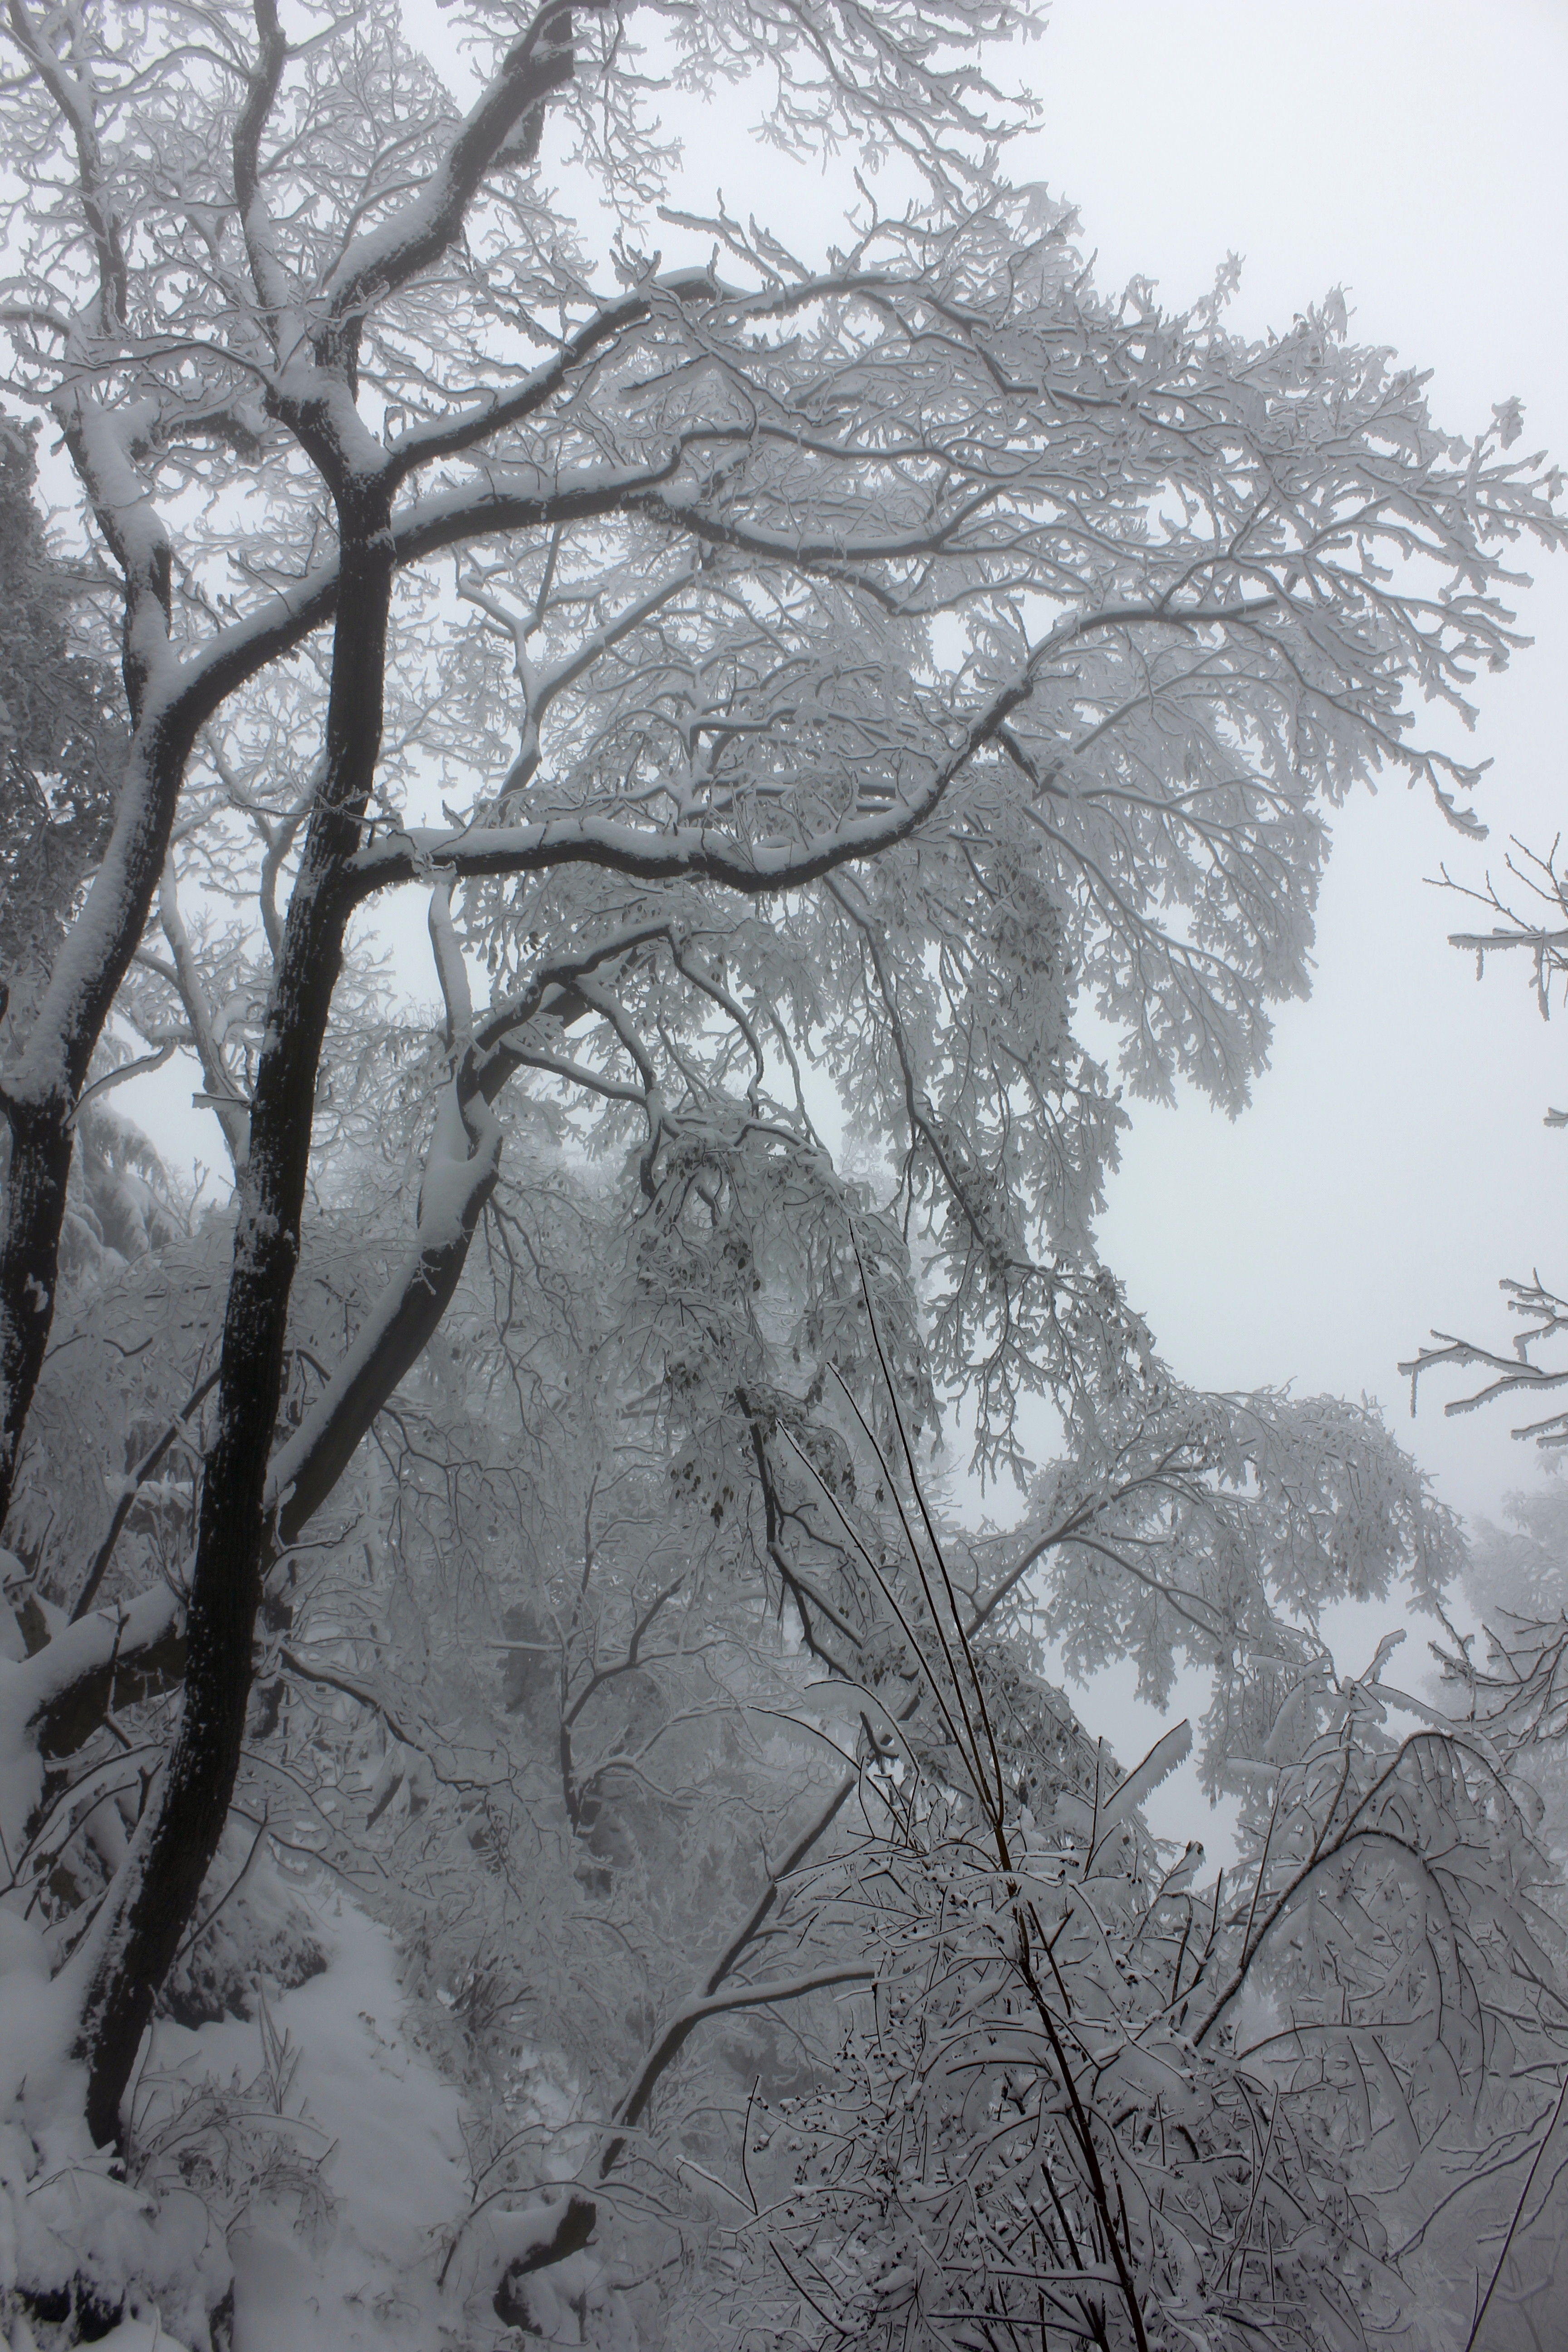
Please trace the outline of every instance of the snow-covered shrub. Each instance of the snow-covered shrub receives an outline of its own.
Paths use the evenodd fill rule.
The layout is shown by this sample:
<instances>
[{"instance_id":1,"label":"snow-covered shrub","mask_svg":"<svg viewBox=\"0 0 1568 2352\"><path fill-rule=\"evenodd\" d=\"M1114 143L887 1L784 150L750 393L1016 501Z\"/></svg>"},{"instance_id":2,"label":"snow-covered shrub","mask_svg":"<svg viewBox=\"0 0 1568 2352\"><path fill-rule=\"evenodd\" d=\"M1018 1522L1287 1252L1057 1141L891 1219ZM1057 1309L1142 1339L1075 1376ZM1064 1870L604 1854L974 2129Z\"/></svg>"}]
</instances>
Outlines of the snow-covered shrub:
<instances>
[{"instance_id":1,"label":"snow-covered shrub","mask_svg":"<svg viewBox=\"0 0 1568 2352\"><path fill-rule=\"evenodd\" d=\"M163 2210L192 2198L205 2209L214 2228L225 2236L258 2201L292 2203L299 2227L317 2231L330 2220L333 2202L322 2173L331 2143L311 2118L296 2085L300 2054L274 2023L264 1993L255 1999L261 2042L261 2066L248 2081L237 2072L226 2084L148 2069L137 2084L126 2161L128 2177Z\"/></svg>"},{"instance_id":2,"label":"snow-covered shrub","mask_svg":"<svg viewBox=\"0 0 1568 2352\"><path fill-rule=\"evenodd\" d=\"M861 1778L867 1840L818 1868L795 1905L798 1936L857 1937L869 1967L832 2073L803 2098L753 2105L741 2168L754 2222L738 2235L740 2339L754 2351L847 2341L906 2352L988 2352L994 2344L1091 2342L1110 2352L1236 2352L1263 2345L1339 2352L1376 2340L1423 2352L1467 2352L1563 2112L1567 2011L1553 1923L1538 1907L1540 1800L1482 1723L1445 1720L1383 1679L1399 1633L1354 1677L1307 1643L1247 1660L1247 1709L1210 1731L1210 1758L1244 1793L1241 1868L1195 1889L1201 1846L1163 1867L1136 1808L1192 1747L1184 1723L1125 1776L1083 1734L1064 1700L966 1612L907 1441L902 1564L859 1535L858 1553L900 1627L892 1689L910 1692ZM900 1493L888 1458L873 1446L884 1492Z\"/></svg>"},{"instance_id":3,"label":"snow-covered shrub","mask_svg":"<svg viewBox=\"0 0 1568 2352\"><path fill-rule=\"evenodd\" d=\"M226 2352L226 2318L232 2274L223 2229L200 2194L168 2195L117 2177L111 2154L92 2148L83 2134L62 2135L41 2121L35 2132L15 2118L0 2126L0 2323L9 2329L11 2345L48 2352L110 2336L118 2323L144 2321L171 2351Z\"/></svg>"},{"instance_id":4,"label":"snow-covered shrub","mask_svg":"<svg viewBox=\"0 0 1568 2352\"><path fill-rule=\"evenodd\" d=\"M942 1801L900 1808L896 1831L858 1855L855 1875L879 1974L857 2001L832 2079L816 2095L755 2113L746 2172L758 2200L742 2343L750 2347L844 2340L905 2352L984 2352L993 2343L1089 2341L1117 2347L1350 2347L1364 2317L1394 2320L1402 2298L1376 2223L1353 2197L1343 2164L1313 2116L1297 2116L1226 2049L1197 2048L1186 1994L1208 1938L1188 1896L1141 1880L1121 1838L1067 1841L1057 1830L1016 1832L1006 1865Z\"/></svg>"}]
</instances>

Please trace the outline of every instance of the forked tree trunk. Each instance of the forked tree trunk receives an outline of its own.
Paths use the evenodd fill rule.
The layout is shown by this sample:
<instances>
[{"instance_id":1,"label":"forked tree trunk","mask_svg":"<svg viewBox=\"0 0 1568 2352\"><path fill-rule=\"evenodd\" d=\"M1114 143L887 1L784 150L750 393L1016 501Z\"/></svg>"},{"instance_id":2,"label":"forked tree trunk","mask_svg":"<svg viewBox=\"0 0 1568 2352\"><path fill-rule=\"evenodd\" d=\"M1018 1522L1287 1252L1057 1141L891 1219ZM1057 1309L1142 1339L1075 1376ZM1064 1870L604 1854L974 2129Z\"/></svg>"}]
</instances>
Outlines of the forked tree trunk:
<instances>
[{"instance_id":1,"label":"forked tree trunk","mask_svg":"<svg viewBox=\"0 0 1568 2352\"><path fill-rule=\"evenodd\" d=\"M186 1931L226 1823L239 1765L253 1675L252 1648L268 1544L267 1474L281 1391L289 1301L298 1255L321 1053L353 900L345 883L379 754L393 557L387 494L379 489L342 511L342 572L328 716L325 771L288 915L256 1084L251 1136L225 1319L215 1440L205 1461L186 1625L186 1666L181 1721L150 1818L110 1899L110 1915L94 1933L76 2050L89 2069L88 2122L100 2145L118 2141L121 2103L159 1989Z\"/></svg>"}]
</instances>

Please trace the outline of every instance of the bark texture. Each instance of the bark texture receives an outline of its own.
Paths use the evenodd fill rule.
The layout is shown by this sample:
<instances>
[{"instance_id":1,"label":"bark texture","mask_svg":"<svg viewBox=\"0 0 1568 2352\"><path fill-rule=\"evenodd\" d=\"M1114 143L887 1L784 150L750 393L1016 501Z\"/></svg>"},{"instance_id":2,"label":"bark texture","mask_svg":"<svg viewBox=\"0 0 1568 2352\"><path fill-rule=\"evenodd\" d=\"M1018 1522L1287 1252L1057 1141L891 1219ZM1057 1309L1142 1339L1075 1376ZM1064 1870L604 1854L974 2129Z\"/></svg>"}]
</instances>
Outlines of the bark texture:
<instances>
[{"instance_id":1,"label":"bark texture","mask_svg":"<svg viewBox=\"0 0 1568 2352\"><path fill-rule=\"evenodd\" d=\"M266 1503L268 1463L281 1389L289 1295L298 1256L320 1057L352 902L342 883L359 835L380 746L386 624L394 562L385 496L340 500L343 555L327 726L326 769L287 919L256 1087L251 1140L225 1319L216 1434L205 1468L187 1625L184 1711L149 1829L114 1892L115 1916L100 1939L76 2047L89 2067L88 2122L100 2146L120 2138L121 2104L159 1988L177 1950L224 1829L238 1769L253 1676L253 1641L269 1537Z\"/></svg>"}]
</instances>

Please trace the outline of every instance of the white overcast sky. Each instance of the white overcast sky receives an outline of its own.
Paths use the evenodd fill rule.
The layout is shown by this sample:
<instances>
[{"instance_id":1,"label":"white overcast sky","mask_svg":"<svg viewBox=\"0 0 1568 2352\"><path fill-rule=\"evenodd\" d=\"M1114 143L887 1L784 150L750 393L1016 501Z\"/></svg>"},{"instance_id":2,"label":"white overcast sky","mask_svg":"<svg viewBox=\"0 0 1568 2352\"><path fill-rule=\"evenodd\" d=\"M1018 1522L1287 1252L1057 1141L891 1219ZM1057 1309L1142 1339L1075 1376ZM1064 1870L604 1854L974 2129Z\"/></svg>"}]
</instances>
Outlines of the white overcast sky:
<instances>
[{"instance_id":1,"label":"white overcast sky","mask_svg":"<svg viewBox=\"0 0 1568 2352\"><path fill-rule=\"evenodd\" d=\"M1558 559L1519 605L1536 643L1503 678L1481 680L1474 754L1496 762L1477 803L1492 837L1473 850L1396 780L1342 812L1321 911L1313 998L1279 1013L1272 1067L1235 1124L1191 1098L1171 1113L1139 1106L1101 1241L1176 1370L1195 1381L1228 1388L1277 1381L1381 1400L1447 1499L1468 1513L1494 1513L1505 1490L1539 1475L1532 1449L1513 1442L1506 1407L1451 1419L1440 1408L1462 1385L1431 1383L1414 1423L1395 1367L1436 1327L1508 1345L1499 1276L1568 1276L1568 1138L1543 1129L1547 1105L1568 1100L1568 1014L1543 1025L1518 973L1497 962L1481 987L1446 934L1483 919L1424 882L1442 864L1477 882L1513 835L1544 848L1568 816L1561 691L1568 642L1568 560ZM1525 446L1568 453L1568 339L1562 292L1568 240L1568 10L1560 0L1058 0L1028 68L1046 119L1029 145L1031 169L1075 203L1104 283L1144 271L1175 306L1203 292L1227 250L1246 261L1235 324L1259 332L1342 284L1354 333L1434 373L1430 396L1439 422L1468 433L1513 394L1526 404Z\"/></svg>"},{"instance_id":2,"label":"white overcast sky","mask_svg":"<svg viewBox=\"0 0 1568 2352\"><path fill-rule=\"evenodd\" d=\"M1467 1511L1494 1511L1504 1489L1537 1476L1531 1451L1510 1441L1507 1409L1446 1419L1435 1382L1412 1424L1395 1366L1433 1327L1505 1342L1499 1276L1568 1276L1568 1138L1542 1128L1548 1104L1568 1101L1568 1013L1542 1025L1519 973L1492 965L1483 986L1445 936L1477 917L1423 882L1442 862L1477 879L1516 835L1546 847L1568 814L1562 692L1568 646L1568 559L1558 558L1520 605L1536 643L1504 677L1481 680L1476 751L1496 762L1477 803L1492 838L1474 851L1394 780L1341 815L1321 913L1313 998L1281 1013L1271 1069L1234 1126L1193 1099L1170 1113L1140 1108L1101 1238L1176 1369L1197 1382L1226 1387L1277 1381L1382 1399L1447 1498ZM1568 362L1563 254L1568 251L1568 10L1560 0L1058 0L1032 70L1046 123L1030 146L1037 171L1080 207L1083 239L1108 281L1146 271L1176 305L1203 291L1227 249L1246 258L1236 323L1260 331L1342 283L1355 334L1431 371L1434 412L1451 431L1476 431L1506 396L1525 402L1525 446L1568 454Z\"/></svg>"},{"instance_id":3,"label":"white overcast sky","mask_svg":"<svg viewBox=\"0 0 1568 2352\"><path fill-rule=\"evenodd\" d=\"M1282 1011L1272 1064L1248 1112L1234 1125L1193 1098L1170 1113L1140 1106L1101 1238L1175 1370L1199 1383L1229 1388L1279 1382L1380 1398L1450 1501L1467 1511L1495 1512L1505 1489L1537 1475L1532 1452L1510 1442L1506 1411L1445 1420L1436 1384L1412 1424L1395 1365L1433 1327L1507 1341L1497 1277L1531 1270L1568 1282L1568 1137L1543 1129L1547 1105L1568 1100L1568 1013L1543 1026L1518 974L1498 965L1481 987L1445 937L1467 913L1422 882L1444 860L1477 879L1513 834L1548 845L1568 807L1558 688L1568 651L1568 558L1521 603L1538 642L1503 679L1483 679L1476 751L1496 761L1480 805L1493 835L1480 853L1445 828L1431 803L1394 782L1342 814L1321 909L1313 999ZM1204 292L1229 250L1246 261L1235 322L1261 331L1342 284L1357 334L1434 372L1434 408L1450 430L1473 432L1510 395L1525 402L1526 443L1568 458L1568 361L1563 256L1568 250L1568 4L1553 0L1056 0L1046 35L1016 62L1043 104L1042 128L1009 158L1013 176L1041 179L1075 203L1102 283L1147 274L1173 306ZM772 221L801 249L833 234L842 181L787 166L748 135L747 96L731 91L689 131L683 196L700 209L721 185L732 208ZM142 1095L140 1112L178 1156L221 1157L188 1110L189 1080L169 1070ZM430 993L421 908L409 905L386 928L408 956L410 992ZM452 43L429 0L409 0L408 28L451 71Z\"/></svg>"}]
</instances>

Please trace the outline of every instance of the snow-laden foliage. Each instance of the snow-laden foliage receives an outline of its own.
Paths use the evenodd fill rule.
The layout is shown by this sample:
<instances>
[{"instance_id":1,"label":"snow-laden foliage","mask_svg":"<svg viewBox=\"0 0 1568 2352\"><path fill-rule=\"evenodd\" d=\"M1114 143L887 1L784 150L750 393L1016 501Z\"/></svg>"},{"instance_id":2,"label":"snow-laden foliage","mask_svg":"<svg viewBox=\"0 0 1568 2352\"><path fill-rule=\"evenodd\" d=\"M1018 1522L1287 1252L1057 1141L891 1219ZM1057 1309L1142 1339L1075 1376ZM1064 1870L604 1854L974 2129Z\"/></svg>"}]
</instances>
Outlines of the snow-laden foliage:
<instances>
[{"instance_id":1,"label":"snow-laden foliage","mask_svg":"<svg viewBox=\"0 0 1568 2352\"><path fill-rule=\"evenodd\" d=\"M1194 2282L1135 2186L1119 2220L1096 2163L1152 2165L1147 2112L1086 2100L1069 2236L1110 2266L1104 2329L1262 2294L1309 2330L1353 2306L1352 2272L1309 2285L1290 2186L1392 2278L1426 2224L1493 2125L1537 2152L1556 2000L1510 1753L1473 1723L1388 1732L1380 1682L1339 1677L1317 1631L1328 1602L1444 1586L1455 1530L1365 1409L1185 1391L1094 1243L1129 1092L1245 1103L1278 1001L1305 992L1329 813L1354 784L1393 766L1465 829L1478 774L1426 744L1412 713L1508 659L1515 548L1563 539L1557 475L1518 453L1515 408L1463 441L1436 425L1419 378L1351 343L1337 299L1258 341L1226 327L1229 277L1184 314L1095 286L1058 199L1003 176L1012 101L985 47L1032 26L1003 0L453 9L480 87L464 115L389 7L13 5L7 15L5 321L16 394L52 418L82 493L78 646L8 439L6 679L58 669L60 727L14 721L13 789L77 811L69 876L26 903L29 943L0 1074L9 1144L0 1257L0 1482L8 1612L0 1621L10 2200L55 2234L6 2253L5 2320L70 2338L153 2305L195 2344L226 2331L224 2231L270 2197L330 2218L279 2044L223 2084L135 2084L157 2007L269 2029L260 1979L308 1979L316 1942L265 1874L271 1861L343 1889L400 1939L411 2018L468 2097L469 2210L442 2227L416 2308L476 2346L507 2326L687 2342L718 2324L707 2259L752 2079L880 2111L915 2042L833 2070L834 2004L948 1934L974 2006L1054 1998L1009 1875L1054 1874L1084 2028L1130 2048L1155 2031L1130 1937L1164 1947L1191 1889L1159 1880L1125 1780L1042 1699L1041 1643L1079 1668L1129 1654L1156 1700L1184 1666L1212 1677L1204 1772L1244 1800L1245 1896L1213 1885L1205 1946L1158 2024L1215 2119L1170 2209L1213 2228L1248 2133L1264 2252ZM694 91L758 77L784 150L873 161L834 245L801 255L753 217L671 210L658 80ZM194 1052L235 1200L194 1203L106 1097L136 1058ZM1027 1497L1020 1528L949 1543L923 1494L944 1420ZM393 1007L353 928L370 898L426 892L435 1023ZM898 1816L910 1910L856 1914L854 1869ZM108 2222L71 2271L52 2207L71 2187ZM579 229L548 189L563 161L591 174L604 218ZM1103 1862L1109 1965L1079 1951ZM111 644L124 680L123 735L98 720ZM806 1869L839 1868L845 1900L812 1904ZM187 2246L176 2172L207 2219ZM1042 1405L1061 1460L1030 1458Z\"/></svg>"},{"instance_id":2,"label":"snow-laden foliage","mask_svg":"<svg viewBox=\"0 0 1568 2352\"><path fill-rule=\"evenodd\" d=\"M863 1925L879 1972L822 2089L802 2099L758 2104L748 2134L746 2177L760 2204L754 2239L771 2310L737 2331L745 2346L835 2343L977 2347L1008 2340L1152 2346L1355 2345L1401 2309L1399 2287L1316 2115L1292 2108L1226 2052L1194 2049L1184 1993L1204 1955L1207 1920L1193 1937L1193 1898L1137 1878L1120 1838L1100 1853L1052 1825L1016 1836L1008 1872L944 1817L941 1805L857 1856Z\"/></svg>"},{"instance_id":3,"label":"snow-laden foliage","mask_svg":"<svg viewBox=\"0 0 1568 2352\"><path fill-rule=\"evenodd\" d=\"M1191 1745L1184 1723L1128 1775L1086 1738L1061 1696L972 1637L934 1523L923 1513L902 1525L911 1570L900 1613L932 1706L887 1742L867 1784L867 1838L814 1873L796 1896L811 1935L852 1928L872 1976L830 2070L802 2097L754 2100L744 2124L741 2178L755 2221L738 2234L737 2340L755 2347L855 2342L955 2347L1031 2341L1128 2346L1471 2347L1503 2271L1560 2114L1564 2005L1555 1924L1540 1906L1539 1800L1483 1728L1448 1724L1381 1680L1393 1635L1359 1679L1281 1657L1256 1759L1230 1750L1228 1770L1248 1789L1241 1868L1199 1890L1202 1847L1161 1864L1135 1809ZM1549 2183L1527 2217L1538 2247ZM1528 2305L1514 2275L1498 2312Z\"/></svg>"}]
</instances>

